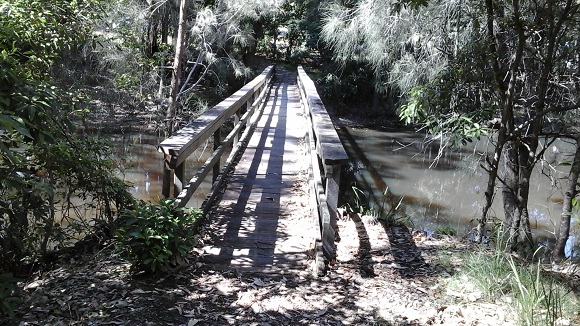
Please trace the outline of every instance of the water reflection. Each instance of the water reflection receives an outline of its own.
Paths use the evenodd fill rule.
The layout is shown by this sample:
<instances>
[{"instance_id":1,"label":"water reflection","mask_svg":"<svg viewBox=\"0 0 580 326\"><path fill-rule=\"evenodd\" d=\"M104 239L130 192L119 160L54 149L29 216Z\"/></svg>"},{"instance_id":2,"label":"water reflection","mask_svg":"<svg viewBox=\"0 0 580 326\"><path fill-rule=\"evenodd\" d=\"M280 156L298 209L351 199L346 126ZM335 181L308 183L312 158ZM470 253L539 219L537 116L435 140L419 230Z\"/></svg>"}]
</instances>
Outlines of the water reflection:
<instances>
[{"instance_id":1,"label":"water reflection","mask_svg":"<svg viewBox=\"0 0 580 326\"><path fill-rule=\"evenodd\" d=\"M373 196L379 205L385 206L387 212L396 208L398 213L409 217L417 227L435 230L440 227L451 226L463 235L474 227L476 219L480 216L485 201L483 192L487 183L487 174L480 166L485 158L484 153L491 151L492 147L488 140L483 140L460 150L441 150L438 142L426 143L423 134L412 131L356 129L347 128L342 134L350 154L356 155L359 162L355 166L357 181L365 187L374 189ZM567 159L573 148L569 143L559 141L551 145L547 153L547 163L539 164L532 176L529 203L530 221L536 235L542 238L552 238L559 222L563 196L561 182L567 181L562 177L567 175L567 167L560 164ZM502 219L501 193L495 200L491 210L491 215ZM576 224L572 233L579 232Z\"/></svg>"},{"instance_id":2,"label":"water reflection","mask_svg":"<svg viewBox=\"0 0 580 326\"><path fill-rule=\"evenodd\" d=\"M162 189L163 167L162 154L157 151L157 146L163 139L154 135L140 134L137 133L133 134L118 134L110 135L116 162L119 168L121 178L131 185L130 192L138 199L148 202L154 202L162 197ZM202 146L198 151L194 152L186 162L186 179L189 180L198 169L205 161L211 153L212 144L208 142L207 146ZM200 207L211 187L211 181L209 176L202 184L187 205L189 207Z\"/></svg>"}]
</instances>

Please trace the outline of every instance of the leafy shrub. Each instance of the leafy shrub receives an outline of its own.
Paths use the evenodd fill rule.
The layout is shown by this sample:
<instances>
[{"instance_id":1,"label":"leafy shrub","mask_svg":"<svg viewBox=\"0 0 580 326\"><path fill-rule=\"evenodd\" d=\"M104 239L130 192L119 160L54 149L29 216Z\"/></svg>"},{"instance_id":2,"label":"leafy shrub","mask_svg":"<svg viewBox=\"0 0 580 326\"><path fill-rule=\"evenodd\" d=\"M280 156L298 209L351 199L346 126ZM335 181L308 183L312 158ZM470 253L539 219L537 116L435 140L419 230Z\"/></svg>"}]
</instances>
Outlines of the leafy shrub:
<instances>
[{"instance_id":1,"label":"leafy shrub","mask_svg":"<svg viewBox=\"0 0 580 326\"><path fill-rule=\"evenodd\" d=\"M457 236L457 230L450 226L441 226L436 229L435 233L440 235Z\"/></svg>"},{"instance_id":2,"label":"leafy shrub","mask_svg":"<svg viewBox=\"0 0 580 326\"><path fill-rule=\"evenodd\" d=\"M16 294L17 285L15 280L10 272L5 274L0 274L0 318L6 317L10 318L14 318L14 304L18 303L20 299Z\"/></svg>"},{"instance_id":3,"label":"leafy shrub","mask_svg":"<svg viewBox=\"0 0 580 326\"><path fill-rule=\"evenodd\" d=\"M3 263L0 267L0 273L5 272L22 273L29 268L25 265L38 262L39 258L49 251L69 246L86 236L94 234L115 221L123 210L133 207L134 199L128 191L129 186L116 176L110 148L105 141L91 137L67 137L59 135L51 143L30 144L26 150L19 152L14 151L13 157L19 158L11 161L0 160L0 259Z\"/></svg>"},{"instance_id":4,"label":"leafy shrub","mask_svg":"<svg viewBox=\"0 0 580 326\"><path fill-rule=\"evenodd\" d=\"M193 225L202 213L197 209L178 209L174 207L172 199L161 199L157 205L140 205L135 209L125 211L124 217L126 220L123 226L117 232L116 237L119 247L128 254L133 269L155 273L165 271L170 267L179 265L184 261L187 254L192 248L195 242Z\"/></svg>"}]
</instances>

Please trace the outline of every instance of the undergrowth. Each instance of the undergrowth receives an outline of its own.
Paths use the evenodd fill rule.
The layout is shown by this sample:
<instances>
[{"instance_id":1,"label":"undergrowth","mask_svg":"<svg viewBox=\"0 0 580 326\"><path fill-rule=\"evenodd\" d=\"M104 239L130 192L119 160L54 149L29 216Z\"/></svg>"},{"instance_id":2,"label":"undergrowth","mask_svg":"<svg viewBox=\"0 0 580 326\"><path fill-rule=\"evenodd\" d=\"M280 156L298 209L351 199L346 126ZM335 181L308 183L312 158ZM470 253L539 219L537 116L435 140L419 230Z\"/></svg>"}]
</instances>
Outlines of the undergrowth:
<instances>
[{"instance_id":1,"label":"undergrowth","mask_svg":"<svg viewBox=\"0 0 580 326\"><path fill-rule=\"evenodd\" d=\"M158 204L148 205L143 204L132 210L124 211L125 224L117 231L116 238L119 248L126 253L132 265L132 270L156 273L166 271L171 267L181 265L185 260L186 256L195 244L194 229L194 223L202 215L199 210L194 209L174 208L172 199L161 199Z\"/></svg>"},{"instance_id":2,"label":"undergrowth","mask_svg":"<svg viewBox=\"0 0 580 326\"><path fill-rule=\"evenodd\" d=\"M569 324L572 319L576 318L578 301L565 284L557 280L554 276L543 270L540 263L531 263L519 260L512 255L506 253L502 250L497 249L493 250L479 250L463 252L461 259L462 263L458 273L454 275L448 285L450 289L461 292L470 291L480 291L483 298L487 301L509 305L514 321L519 325L544 325Z\"/></svg>"}]
</instances>

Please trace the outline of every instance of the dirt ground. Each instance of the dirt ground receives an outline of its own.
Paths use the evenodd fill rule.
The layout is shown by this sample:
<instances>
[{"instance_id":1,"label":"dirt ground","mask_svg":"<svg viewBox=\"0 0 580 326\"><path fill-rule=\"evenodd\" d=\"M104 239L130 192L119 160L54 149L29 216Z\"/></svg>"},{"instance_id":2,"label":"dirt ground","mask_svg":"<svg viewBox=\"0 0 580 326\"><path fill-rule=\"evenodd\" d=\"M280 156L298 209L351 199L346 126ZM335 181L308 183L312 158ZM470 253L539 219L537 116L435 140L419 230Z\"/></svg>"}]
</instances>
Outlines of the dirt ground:
<instances>
[{"instance_id":1,"label":"dirt ground","mask_svg":"<svg viewBox=\"0 0 580 326\"><path fill-rule=\"evenodd\" d=\"M324 277L315 277L311 270L275 275L243 274L235 270L217 271L204 262L203 239L189 257L189 264L164 276L131 275L128 264L117 255L111 246L80 260L72 258L57 269L39 274L22 286L24 301L17 310L17 319L6 324L18 325L276 325L510 325L509 314L504 307L480 302L478 293L448 293L444 284L454 271L440 263L438 252L445 252L452 256L465 249L467 245L448 238L428 238L423 232L411 232L405 227L385 227L369 218L353 216L339 220L340 240L337 250L338 257Z\"/></svg>"}]
</instances>

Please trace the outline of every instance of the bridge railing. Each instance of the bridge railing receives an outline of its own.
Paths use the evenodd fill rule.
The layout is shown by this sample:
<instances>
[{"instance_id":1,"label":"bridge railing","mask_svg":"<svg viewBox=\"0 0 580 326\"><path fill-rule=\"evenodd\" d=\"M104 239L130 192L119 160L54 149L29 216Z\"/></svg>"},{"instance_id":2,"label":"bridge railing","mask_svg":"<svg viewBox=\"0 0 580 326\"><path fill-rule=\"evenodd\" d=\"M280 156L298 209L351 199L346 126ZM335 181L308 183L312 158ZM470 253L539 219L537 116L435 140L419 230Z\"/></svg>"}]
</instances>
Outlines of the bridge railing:
<instances>
[{"instance_id":1,"label":"bridge railing","mask_svg":"<svg viewBox=\"0 0 580 326\"><path fill-rule=\"evenodd\" d=\"M305 72L303 68L298 66L298 83L303 107L307 118L310 123L309 134L310 151L312 163L310 182L311 190L314 194L311 198L315 199L317 208L316 214L319 222L321 238L317 240L317 247L321 246L324 253L328 259L332 260L336 258L335 244L337 209L341 169L341 165L348 161L348 156L339 138L335 128L318 94L314 83Z\"/></svg>"},{"instance_id":2,"label":"bridge railing","mask_svg":"<svg viewBox=\"0 0 580 326\"><path fill-rule=\"evenodd\" d=\"M184 207L209 173L213 171L213 181L211 189L201 207L206 214L223 182L223 175L231 168L234 158L238 155L242 143L249 138L252 127L257 122L262 110L274 72L276 66L269 66L258 76L239 90L203 114L194 121L163 141L158 146L158 150L164 154L164 169L162 195L167 198L174 197L176 207ZM185 163L188 157L192 154L213 135L213 152L201 167L187 183L185 179ZM233 117L234 126L230 133L222 140L221 130L224 123ZM223 167L221 165L221 158L225 151L231 145L233 148ZM245 108L245 113L241 114Z\"/></svg>"}]
</instances>

